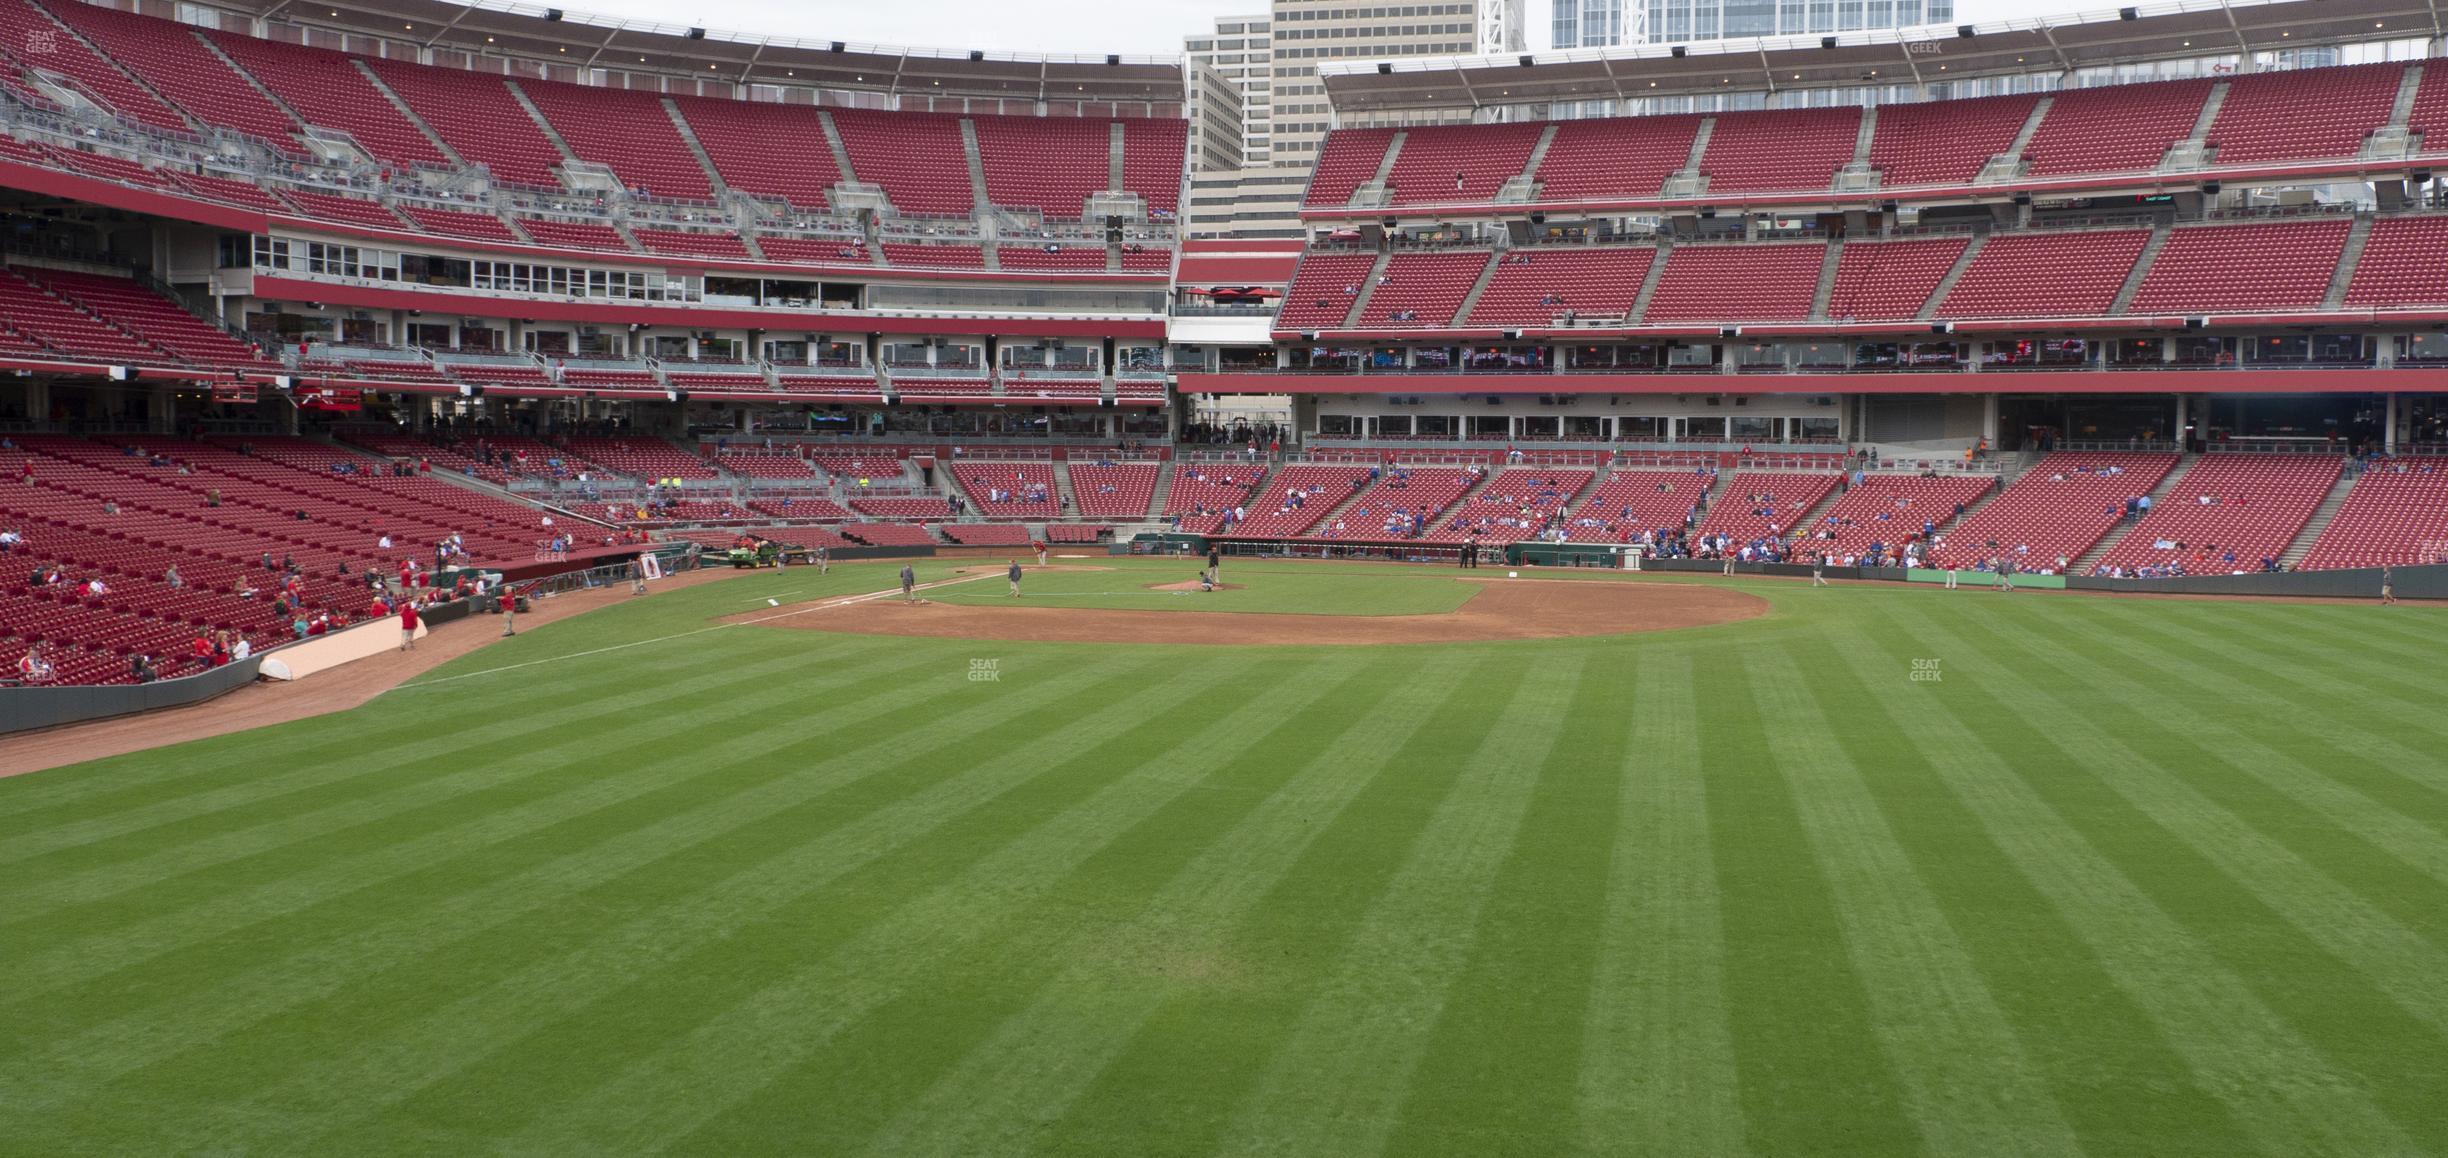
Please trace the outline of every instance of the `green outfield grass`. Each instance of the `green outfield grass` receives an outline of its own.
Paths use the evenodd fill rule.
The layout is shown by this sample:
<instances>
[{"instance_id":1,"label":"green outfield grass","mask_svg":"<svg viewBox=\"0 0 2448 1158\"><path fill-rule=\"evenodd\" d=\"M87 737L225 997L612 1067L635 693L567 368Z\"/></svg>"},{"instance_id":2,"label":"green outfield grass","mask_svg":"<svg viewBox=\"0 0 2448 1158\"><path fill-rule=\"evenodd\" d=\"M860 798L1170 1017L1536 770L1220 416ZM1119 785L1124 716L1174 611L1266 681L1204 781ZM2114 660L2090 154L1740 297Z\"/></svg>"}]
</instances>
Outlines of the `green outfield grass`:
<instances>
[{"instance_id":1,"label":"green outfield grass","mask_svg":"<svg viewBox=\"0 0 2448 1158\"><path fill-rule=\"evenodd\" d=\"M1379 649L1026 645L713 627L713 617L889 585L892 566L750 574L527 631L344 714L0 782L0 1141L6 1153L1065 1154L2416 1154L2448 1149L2448 611L1738 582L1775 603L1763 619L1641 637ZM1421 600L1442 571L1227 562L1254 601Z\"/></svg>"}]
</instances>

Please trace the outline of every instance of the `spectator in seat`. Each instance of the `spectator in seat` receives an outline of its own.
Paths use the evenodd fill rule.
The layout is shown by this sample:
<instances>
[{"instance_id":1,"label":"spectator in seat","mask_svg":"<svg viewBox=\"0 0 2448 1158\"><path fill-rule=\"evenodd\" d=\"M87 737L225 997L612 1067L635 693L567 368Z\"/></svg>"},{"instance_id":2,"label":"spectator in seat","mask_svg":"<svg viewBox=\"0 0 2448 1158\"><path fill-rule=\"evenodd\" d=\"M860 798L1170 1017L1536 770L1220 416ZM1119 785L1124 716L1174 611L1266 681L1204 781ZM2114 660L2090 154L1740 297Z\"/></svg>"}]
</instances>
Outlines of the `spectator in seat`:
<instances>
[{"instance_id":1,"label":"spectator in seat","mask_svg":"<svg viewBox=\"0 0 2448 1158\"><path fill-rule=\"evenodd\" d=\"M52 665L42 654L40 642L30 645L19 661L18 668L20 681L27 684L42 684L51 682L54 672Z\"/></svg>"},{"instance_id":2,"label":"spectator in seat","mask_svg":"<svg viewBox=\"0 0 2448 1158\"><path fill-rule=\"evenodd\" d=\"M148 684L157 680L159 676L149 656L140 653L132 657L130 664L130 674L135 683Z\"/></svg>"}]
</instances>

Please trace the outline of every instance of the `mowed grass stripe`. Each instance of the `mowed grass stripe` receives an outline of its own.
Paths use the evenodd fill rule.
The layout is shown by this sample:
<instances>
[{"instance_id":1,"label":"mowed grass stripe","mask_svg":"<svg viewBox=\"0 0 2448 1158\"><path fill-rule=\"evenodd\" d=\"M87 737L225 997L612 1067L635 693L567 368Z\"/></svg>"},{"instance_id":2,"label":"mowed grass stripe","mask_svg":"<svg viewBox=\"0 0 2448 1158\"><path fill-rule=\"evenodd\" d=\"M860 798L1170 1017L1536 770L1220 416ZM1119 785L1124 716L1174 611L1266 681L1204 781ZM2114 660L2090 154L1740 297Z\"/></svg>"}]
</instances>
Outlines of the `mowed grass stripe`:
<instances>
[{"instance_id":1,"label":"mowed grass stripe","mask_svg":"<svg viewBox=\"0 0 2448 1158\"><path fill-rule=\"evenodd\" d=\"M1755 710L1749 668L1731 653L1705 656L1697 667L1699 751L1726 945L1723 984L1748 1147L1768 1155L1835 1149L1892 1154L1918 1152L1923 1146L1893 1061L1879 1045L1868 995L1848 953L1832 887L1806 851L1809 839L1790 792L1779 775Z\"/></svg>"},{"instance_id":2,"label":"mowed grass stripe","mask_svg":"<svg viewBox=\"0 0 2448 1158\"><path fill-rule=\"evenodd\" d=\"M1615 774L1621 778L1620 804L1606 821L1616 827L1598 933L1600 940L1580 1049L1577 1146L1583 1152L1673 1155L1732 1155L1745 1152L1745 1132L1723 981L1726 949L1700 762L1693 656L1688 649L1639 649L1629 712L1623 715Z\"/></svg>"},{"instance_id":3,"label":"mowed grass stripe","mask_svg":"<svg viewBox=\"0 0 2448 1158\"><path fill-rule=\"evenodd\" d=\"M2239 1154L2256 1148L2224 1105L2207 1092L2149 1015L2118 982L2069 921L2067 912L2031 880L2032 858L2008 846L2015 841L2040 841L2061 856L2079 852L2079 843L2044 807L2012 790L2014 777L1948 708L1948 684L1907 680L1919 651L1899 650L1895 634L1831 628L1826 634L1795 645L1794 663L1818 676L1811 689L1826 719L1844 724L1821 734L1839 745L1873 797L1920 884L1940 909L2019 1045L2017 1056L2036 1069L2083 1152L2110 1153L2148 1151L2152 1139L2139 1127L2181 1136L2202 1153ZM1973 1081L1985 1074L1986 1058L1967 1068ZM1876 693L1879 687L1907 689L1903 695Z\"/></svg>"},{"instance_id":4,"label":"mowed grass stripe","mask_svg":"<svg viewBox=\"0 0 2448 1158\"><path fill-rule=\"evenodd\" d=\"M1339 959L1244 1104L1224 1152L1374 1153L1385 1147L1450 990L1469 960L1501 868L1520 846L1523 824L1561 730L1561 718L1586 663L1586 654L1555 660L1489 686L1511 692L1486 702L1496 721L1474 750L1445 753L1462 767L1412 844L1409 857L1356 927Z\"/></svg>"},{"instance_id":5,"label":"mowed grass stripe","mask_svg":"<svg viewBox=\"0 0 2448 1158\"><path fill-rule=\"evenodd\" d=\"M1394 1153L1562 1153L1577 1145L1581 1052L1575 1047L1587 1023L1625 778L1621 762L1628 742L1624 697L1635 686L1639 650L1622 647L1584 651L1565 686L1570 698L1546 725L1549 737L1513 846L1486 891L1479 922L1401 1103L1385 1150ZM1530 752L1498 751L1482 759L1527 762ZM1512 1096L1490 1100L1487 1090L1507 1087Z\"/></svg>"},{"instance_id":6,"label":"mowed grass stripe","mask_svg":"<svg viewBox=\"0 0 2448 1158\"><path fill-rule=\"evenodd\" d=\"M1366 919L1416 852L1422 834L1462 776L1465 755L1478 751L1499 725L1488 688L1512 688L1525 677L1532 661L1523 649L1459 649L1436 654L1457 670L1468 664L1458 684L1405 688L1404 704L1432 694L1441 702L1422 720L1406 712L1406 728L1386 734L1374 749L1353 745L1331 752L1357 787L1338 810L1297 821L1313 828L1270 876L1252 882L1255 896L1208 923L1205 943L1238 967L1234 984L1178 986L1164 996L1041 1140L1046 1149L1096 1152L1128 1147L1144 1133L1149 1106L1164 1107L1168 1150L1210 1153L1235 1142L1234 1122L1267 1072L1272 1057L1300 1032L1304 1013L1338 962L1350 954ZM1394 656L1402 680L1414 679L1420 652Z\"/></svg>"},{"instance_id":7,"label":"mowed grass stripe","mask_svg":"<svg viewBox=\"0 0 2448 1158\"><path fill-rule=\"evenodd\" d=\"M356 894L405 876L435 888L435 869L462 855L647 794L688 795L697 777L656 765L625 765L606 773L602 746L585 744L568 751L536 753L514 773L479 764L472 773L495 780L409 815L387 814L331 832L310 844L286 843L276 856L251 855L179 890L171 904L147 905L162 889L59 910L48 921L55 928L14 930L23 944L47 946L28 955L0 954L0 1007L49 994L56 985L81 984L113 994L106 1004L121 1006L137 994L158 987L175 991L220 952L217 940L273 935L284 945L312 932L320 918L309 918L298 932L273 933L258 924L350 902ZM823 710L829 716L886 697L889 684L850 692L824 691L833 698ZM149 977L118 972L177 950L201 959L166 962ZM753 716L757 706L732 699L724 712L698 716L712 725ZM879 712L910 712L907 701L878 705ZM728 690L702 693L723 704Z\"/></svg>"},{"instance_id":8,"label":"mowed grass stripe","mask_svg":"<svg viewBox=\"0 0 2448 1158\"><path fill-rule=\"evenodd\" d=\"M1868 785L1864 766L1838 736L1837 722L1820 703L1818 687L1848 683L1842 667L1814 664L1808 674L1784 651L1745 654L1752 700L1767 727L1768 753L1785 784L1808 844L1794 854L1813 858L1834 899L1843 945L1867 996L1877 1038L1899 1081L1923 1142L1935 1153L2062 1154L2079 1149L2058 1105L1990 993L1986 976L1963 943ZM1964 1066L1966 1057L1985 1060L1980 1068Z\"/></svg>"},{"instance_id":9,"label":"mowed grass stripe","mask_svg":"<svg viewBox=\"0 0 2448 1158\"><path fill-rule=\"evenodd\" d=\"M2332 671L2308 660L2269 665L2238 664L2224 641L2203 633L2144 626L2128 631L2134 642L2149 644L2170 661L2189 661L2204 679L2230 689L2239 700L2258 705L2258 710L2233 713L2237 734L2284 756L2321 777L2353 792L2371 811L2390 810L2396 822L2410 821L2437 836L2448 836L2448 777L2438 777L2439 749L2448 745L2424 735L2406 735L2415 719L2436 715L2439 701L2432 701L2421 713L2395 712L2361 727L2336 727L2330 722L2357 717L2371 706L2371 701L2353 691L2341 691L2324 679L2295 673Z\"/></svg>"},{"instance_id":10,"label":"mowed grass stripe","mask_svg":"<svg viewBox=\"0 0 2448 1158\"><path fill-rule=\"evenodd\" d=\"M2020 739L2029 760L2055 773L2028 779L2110 862L2234 978L2324 1059L2312 1075L2334 1075L2339 1087L2361 1093L2362 1107L2388 1114L2384 1121L2352 1121L2356 1148L2404 1148L2410 1126L2428 1115L2399 1066L2383 1062L2384 1055L2439 1055L2437 1034L2272 908L2272 902L2300 908L2304 897L2257 894L2225 871L2234 851L2202 843L2251 835L2249 830L2187 791L2166 791L2169 768L2083 725L2083 712L2114 712L2107 704L2071 711L2059 699L2058 688L2098 688L2099 663L2088 663L2077 674L2059 670L2028 650L2048 642L2024 633L2014 645L1978 619L1950 619L1961 632L1928 632L1946 656L1969 656L1967 684L1994 678L2011 688L2012 708L2051 719L2051 733L2025 732ZM2227 1008L2222 1015L2168 1033L2216 1033L2251 1024L2244 1011ZM2295 867L2285 888L2323 890L2294 857L2283 857ZM2354 1099L2333 1099L2327 1124L2346 1124ZM2277 1046L2265 1037L2256 1048Z\"/></svg>"},{"instance_id":11,"label":"mowed grass stripe","mask_svg":"<svg viewBox=\"0 0 2448 1158\"><path fill-rule=\"evenodd\" d=\"M1158 865L1193 855L1200 825L1223 824L1263 799L1272 777L1292 775L1295 764L1261 753L1282 737L1364 723L1364 713L1392 688L1390 667L1353 654L1292 677L1258 660L1237 682L1184 682L1202 695L1194 708L1143 723L1109 786L1139 814L1129 821L1092 806L1014 819L1014 832L981 855L893 885L890 895L842 920L824 922L825 941L804 947L803 961L711 1001L693 998L649 1056L551 1106L522 1132L527 1139L580 1138L599 1144L717 1150L777 1126L818 1150L851 1147L881 1126L895 1103L884 1090L909 1098L974 1044L962 1031L983 1033L992 1021L967 1022L953 1004L1044 977L1060 963L1059 942L1100 926L1085 920L1071 893L1086 879L1115 882L1091 867L1110 859L1158 857ZM679 1105L640 1099L675 1074L685 1074L699 1096ZM742 1059L745 1042L782 1042ZM1141 831L1169 834L1151 844Z\"/></svg>"},{"instance_id":12,"label":"mowed grass stripe","mask_svg":"<svg viewBox=\"0 0 2448 1158\"><path fill-rule=\"evenodd\" d=\"M549 706L520 706L519 716L540 724L512 740L519 755L513 762L489 758L503 740L409 746L338 763L351 775L284 792L217 801L208 809L181 817L154 816L142 827L74 845L11 869L14 904L0 931L68 904L81 906L80 928L105 915L96 903L119 898L122 908L144 911L200 903L219 897L226 885L205 871L253 856L313 856L299 846L333 838L345 843L362 827L379 823L391 837L410 835L430 815L446 820L474 809L485 799L513 799L536 773L576 764L595 766L666 738L672 718L688 718L700 726L725 727L755 698L742 693L766 679L803 679L811 694L832 694L859 681L842 672L808 674L809 660L796 658L762 665L731 666L705 677L660 685L656 691L570 703L556 717Z\"/></svg>"},{"instance_id":13,"label":"mowed grass stripe","mask_svg":"<svg viewBox=\"0 0 2448 1158\"><path fill-rule=\"evenodd\" d=\"M2125 676L2112 664L2095 664L2091 680L2119 689L2117 702L2088 718L2068 721L2060 738L2079 755L2124 773L2102 781L2142 815L2179 838L2217 870L2211 885L2223 880L2247 891L2262 913L2276 918L2254 947L2257 955L2298 958L2308 968L2319 962L2346 963L2378 989L2369 992L2335 977L2326 987L2338 1001L2368 996L2380 1007L2394 1002L2430 1028L2433 1039L2422 1044L2448 1053L2448 996L2433 982L2448 973L2448 952L2390 915L2383 906L2296 851L2308 835L2327 837L2332 846L2311 840L2304 851L2360 878L2385 869L2389 888L2433 884L2392 857L2269 787L2243 764L2204 747L2174 725L2187 717L2151 684ZM2036 663L2069 662L2061 645L2042 639L2027 652ZM2119 645L2102 641L2101 650L2115 654ZM2428 912L2413 915L2426 926Z\"/></svg>"},{"instance_id":14,"label":"mowed grass stripe","mask_svg":"<svg viewBox=\"0 0 2448 1158\"><path fill-rule=\"evenodd\" d=\"M702 656L676 669L671 680L644 687L635 678L579 687L556 687L521 700L519 713L488 711L480 704L439 716L423 715L398 732L362 732L363 718L323 717L267 729L290 747L286 751L267 750L123 798L85 798L57 808L28 810L11 816L11 830L0 834L0 862L30 874L45 872L44 859L90 848L92 860L60 859L69 870L109 861L113 838L138 837L126 847L155 852L191 828L198 836L211 834L210 819L235 810L250 818L270 804L290 812L355 792L380 791L395 784L394 770L453 757L488 761L564 727L574 709L645 713L665 693L732 685L742 666L737 656ZM774 670L786 670L805 661L781 656ZM201 759L221 738L198 742ZM40 786L52 776L11 778ZM437 719L460 721L466 725L441 726Z\"/></svg>"},{"instance_id":15,"label":"mowed grass stripe","mask_svg":"<svg viewBox=\"0 0 2448 1158\"><path fill-rule=\"evenodd\" d=\"M1377 776L1389 773L1403 737L1438 714L1456 709L1476 693L1468 672L1457 667L1416 679L1400 659L1380 654L1331 713L1278 731L1305 742L1303 759L1269 759L1258 747L1240 747L1199 789L1204 802L1186 798L1178 815L1154 817L1098 854L1014 927L1014 937L940 975L927 993L863 1024L842 1042L846 1054L926 1034L929 1023L953 1017L984 1028L979 1036L943 1034L929 1066L912 1067L934 1079L878 1106L890 1119L837 1097L832 1065L802 1068L790 1085L769 1087L757 1100L777 1110L797 1096L816 1117L874 1129L838 1137L879 1152L963 1155L1007 1146L1011 1122L1041 1123L1051 1131L1164 1000L1181 992L1261 984L1267 965L1236 953L1224 934L1275 886L1310 841ZM1153 870L1122 877L1124 863Z\"/></svg>"},{"instance_id":16,"label":"mowed grass stripe","mask_svg":"<svg viewBox=\"0 0 2448 1158\"><path fill-rule=\"evenodd\" d=\"M311 1138L320 1131L353 1136L361 1120L389 1109L542 1029L571 1021L626 1027L639 1013L620 1004L624 987L722 948L743 951L742 934L852 866L912 843L952 818L992 803L1011 784L977 769L986 749L978 733L954 726L937 743L913 745L902 728L874 732L867 742L817 735L776 762L745 745L732 757L757 776L800 757L832 772L811 778L805 768L776 780L766 800L730 802L720 826L695 830L684 843L652 848L652 859L627 858L574 888L561 903L455 944L453 971L407 971L374 978L254 1031L266 1036L267 1072L234 1077L203 1112L218 1127L244 1133L250 1116L277 1112L283 1128ZM1067 747L1057 734L1066 723L1115 723L1121 710L1066 716L1048 709L1079 698L1113 701L1147 679L1149 667L1083 668L1041 679L1029 692L983 697L970 715L949 717L984 730L1009 729L1013 764L1034 773ZM831 871L777 871L813 844L839 859ZM826 747L882 748L900 735L898 759L819 756ZM974 690L950 664L941 681ZM213 1079L191 1073L178 1079L186 1087Z\"/></svg>"},{"instance_id":17,"label":"mowed grass stripe","mask_svg":"<svg viewBox=\"0 0 2448 1158\"><path fill-rule=\"evenodd\" d=\"M651 798L673 773L656 764L613 779L620 787L572 812L531 815L516 810L482 818L486 837L571 840L538 863L500 877L452 870L452 860L486 860L487 846L399 860L399 879L381 887L400 907L393 923L365 926L360 917L380 900L343 871L307 899L291 925L232 931L220 938L251 946L267 943L302 946L286 958L234 968L223 953L198 950L201 961L156 964L157 983L139 988L123 977L98 978L76 1007L87 1011L88 1030L60 1042L64 1057L37 1056L17 1068L45 1089L86 1086L210 1042L217 1049L180 1062L197 1068L184 1079L207 1088L232 1082L231 1101L251 1093L249 1066L232 1063L233 1054L267 1066L294 1063L293 1049L247 1052L224 1037L258 1025L343 1029L347 1017L304 1013L364 995L351 988L483 981L488 974L431 973L422 954L463 951L473 938L499 928L502 941L532 955L545 925L538 910L578 925L605 914L587 902L590 890L603 890L648 910L669 896L672 878L655 871L670 855L787 815L791 801L765 791L703 804L674 818L670 800ZM841 742L837 786L896 766L857 759L867 750L901 739L896 726L859 743ZM1044 701L1017 699L999 708L1024 716L1089 685L1083 671L1076 682L1051 681ZM736 740L705 753L715 761L747 758L773 746L769 737ZM904 710L914 720L940 714L906 698L862 715L871 722ZM635 834L590 822L599 806L619 815L621 825L651 825ZM142 994L108 1019L93 1014L132 991ZM785 787L802 801L821 792L798 784ZM370 1006L389 1014L415 1013L415 1005L385 1006ZM336 940L320 936L336 924L349 932ZM947 689L971 690L955 677L942 682ZM752 771L770 766L750 762L733 766ZM1119 687L1136 671L1109 680Z\"/></svg>"}]
</instances>

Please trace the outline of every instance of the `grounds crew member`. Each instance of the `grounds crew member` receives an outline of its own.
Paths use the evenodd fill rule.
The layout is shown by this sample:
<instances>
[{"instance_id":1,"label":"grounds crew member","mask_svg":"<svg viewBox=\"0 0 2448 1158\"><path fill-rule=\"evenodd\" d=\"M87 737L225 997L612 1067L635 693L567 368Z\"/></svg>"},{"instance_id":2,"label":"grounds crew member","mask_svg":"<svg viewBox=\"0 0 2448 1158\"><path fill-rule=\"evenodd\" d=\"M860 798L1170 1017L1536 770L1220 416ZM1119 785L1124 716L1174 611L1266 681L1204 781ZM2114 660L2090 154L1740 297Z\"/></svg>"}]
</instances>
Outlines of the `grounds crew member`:
<instances>
[{"instance_id":1,"label":"grounds crew member","mask_svg":"<svg viewBox=\"0 0 2448 1158\"><path fill-rule=\"evenodd\" d=\"M1021 593L1022 568L1015 558L1010 560L1007 574L1011 597L1019 597Z\"/></svg>"},{"instance_id":2,"label":"grounds crew member","mask_svg":"<svg viewBox=\"0 0 2448 1158\"><path fill-rule=\"evenodd\" d=\"M911 566L905 563L900 572L901 589L904 596L905 603L914 603L915 574Z\"/></svg>"}]
</instances>

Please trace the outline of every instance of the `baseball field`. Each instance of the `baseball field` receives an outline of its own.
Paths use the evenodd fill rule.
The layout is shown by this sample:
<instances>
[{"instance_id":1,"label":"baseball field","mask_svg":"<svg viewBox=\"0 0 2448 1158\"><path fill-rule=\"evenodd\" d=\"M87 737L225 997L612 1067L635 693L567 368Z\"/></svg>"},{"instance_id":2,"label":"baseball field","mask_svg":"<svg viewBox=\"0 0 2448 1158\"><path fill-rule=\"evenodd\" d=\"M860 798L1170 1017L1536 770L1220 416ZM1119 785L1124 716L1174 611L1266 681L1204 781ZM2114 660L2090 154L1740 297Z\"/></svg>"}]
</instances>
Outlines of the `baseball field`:
<instances>
[{"instance_id":1,"label":"baseball field","mask_svg":"<svg viewBox=\"0 0 2448 1158\"><path fill-rule=\"evenodd\" d=\"M1526 575L1361 565L1227 562L1223 592L1180 591L1195 565L1098 559L1031 575L1012 599L999 560L921 563L919 605L901 605L895 563L769 572L662 592L521 633L341 713L0 781L0 1151L15 1154L1509 1154L2386 1155L2448 1152L2448 608L2132 598L1782 581Z\"/></svg>"}]
</instances>

